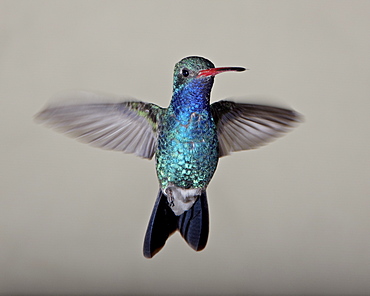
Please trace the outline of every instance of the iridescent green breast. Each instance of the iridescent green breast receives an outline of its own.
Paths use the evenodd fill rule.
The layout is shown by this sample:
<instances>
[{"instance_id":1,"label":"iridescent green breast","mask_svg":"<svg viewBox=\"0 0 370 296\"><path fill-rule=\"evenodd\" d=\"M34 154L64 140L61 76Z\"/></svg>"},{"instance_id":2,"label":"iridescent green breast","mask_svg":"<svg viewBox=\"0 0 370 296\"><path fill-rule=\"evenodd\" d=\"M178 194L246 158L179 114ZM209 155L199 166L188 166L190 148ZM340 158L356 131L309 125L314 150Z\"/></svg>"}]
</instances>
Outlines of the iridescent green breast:
<instances>
[{"instance_id":1,"label":"iridescent green breast","mask_svg":"<svg viewBox=\"0 0 370 296\"><path fill-rule=\"evenodd\" d=\"M183 188L206 188L212 177L217 166L218 158L218 143L216 129L213 119L208 111L195 112L175 116L169 109L163 119L160 128L158 143L158 148L156 154L156 165L157 173L161 188L165 188L170 185L174 185Z\"/></svg>"}]
</instances>

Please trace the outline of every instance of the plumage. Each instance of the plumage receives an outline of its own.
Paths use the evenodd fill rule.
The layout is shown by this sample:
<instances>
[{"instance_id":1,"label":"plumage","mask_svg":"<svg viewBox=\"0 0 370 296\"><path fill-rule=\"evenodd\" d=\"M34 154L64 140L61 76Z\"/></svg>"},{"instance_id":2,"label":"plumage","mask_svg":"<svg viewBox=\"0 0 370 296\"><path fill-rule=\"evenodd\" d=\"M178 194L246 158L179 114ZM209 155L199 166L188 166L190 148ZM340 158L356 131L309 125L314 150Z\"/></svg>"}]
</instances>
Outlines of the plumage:
<instances>
[{"instance_id":1,"label":"plumage","mask_svg":"<svg viewBox=\"0 0 370 296\"><path fill-rule=\"evenodd\" d=\"M161 250L169 236L178 230L190 247L197 251L204 249L208 240L209 224L209 219L208 206L206 194L204 190L189 210L178 216L168 207L167 197L164 195L162 190L160 189L150 218L144 240L143 253L146 258L151 258Z\"/></svg>"},{"instance_id":2,"label":"plumage","mask_svg":"<svg viewBox=\"0 0 370 296\"><path fill-rule=\"evenodd\" d=\"M135 102L109 103L97 103L77 104L54 106L47 108L36 115L36 119L55 129L90 145L104 149L122 151L128 153L132 153L144 158L151 159L155 153L157 138L157 124L162 113L163 109L156 105L147 103L133 101ZM83 92L83 97L87 94Z\"/></svg>"},{"instance_id":3,"label":"plumage","mask_svg":"<svg viewBox=\"0 0 370 296\"><path fill-rule=\"evenodd\" d=\"M230 152L253 149L265 144L280 136L295 127L297 123L301 121L301 115L294 111L270 106L250 104L241 103L237 103L230 101L219 101L211 105L211 112L216 124L219 144L219 157L231 154Z\"/></svg>"},{"instance_id":4,"label":"plumage","mask_svg":"<svg viewBox=\"0 0 370 296\"><path fill-rule=\"evenodd\" d=\"M216 68L209 60L199 57L189 57L183 59L175 65L172 99L168 108L163 108L151 103L129 100L117 103L101 102L84 102L69 104L51 105L36 115L36 120L70 136L96 147L136 154L141 157L151 159L155 154L157 175L159 182L159 190L149 222L144 241L143 253L145 257L151 258L162 248L170 235L178 230L190 247L197 251L204 249L208 240L209 222L208 204L206 190L216 169L219 157L228 155L232 152L256 148L269 142L292 129L302 118L296 111L276 107L227 101L220 101L210 104L210 95L215 75L231 71L238 72L246 70L240 67L230 67ZM83 92L81 97L97 97L94 93ZM72 97L80 101L79 95L75 93Z\"/></svg>"}]
</instances>

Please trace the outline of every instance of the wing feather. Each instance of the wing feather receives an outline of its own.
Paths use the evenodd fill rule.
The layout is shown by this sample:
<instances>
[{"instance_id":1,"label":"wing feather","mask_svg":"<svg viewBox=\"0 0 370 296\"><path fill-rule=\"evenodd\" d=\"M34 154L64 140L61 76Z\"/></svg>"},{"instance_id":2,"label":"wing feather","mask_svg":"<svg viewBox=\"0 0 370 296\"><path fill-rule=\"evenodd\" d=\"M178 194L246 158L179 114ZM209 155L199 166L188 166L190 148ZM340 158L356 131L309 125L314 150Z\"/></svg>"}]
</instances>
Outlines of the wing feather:
<instances>
[{"instance_id":1,"label":"wing feather","mask_svg":"<svg viewBox=\"0 0 370 296\"><path fill-rule=\"evenodd\" d=\"M128 153L133 153L144 158L151 159L155 152L157 141L157 127L162 113L164 109L156 105L138 101L129 101L118 103L85 103L60 105L47 107L35 116L36 120L54 129L78 140L96 147L111 150L122 151Z\"/></svg>"},{"instance_id":2,"label":"wing feather","mask_svg":"<svg viewBox=\"0 0 370 296\"><path fill-rule=\"evenodd\" d=\"M276 107L261 105L238 103L230 101L219 101L211 105L212 114L217 127L219 146L219 156L221 157L229 154L234 151L253 149L266 144L274 139L291 130L297 123L301 121L302 116L295 111Z\"/></svg>"}]
</instances>

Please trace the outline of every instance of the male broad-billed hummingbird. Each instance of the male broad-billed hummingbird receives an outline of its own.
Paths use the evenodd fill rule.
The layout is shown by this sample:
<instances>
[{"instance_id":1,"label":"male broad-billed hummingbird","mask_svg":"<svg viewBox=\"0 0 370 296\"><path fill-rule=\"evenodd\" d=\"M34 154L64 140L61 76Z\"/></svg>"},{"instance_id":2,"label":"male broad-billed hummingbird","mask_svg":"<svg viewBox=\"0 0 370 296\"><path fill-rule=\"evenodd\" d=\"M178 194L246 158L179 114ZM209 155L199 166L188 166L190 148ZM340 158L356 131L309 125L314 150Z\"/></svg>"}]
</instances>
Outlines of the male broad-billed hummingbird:
<instances>
[{"instance_id":1,"label":"male broad-billed hummingbird","mask_svg":"<svg viewBox=\"0 0 370 296\"><path fill-rule=\"evenodd\" d=\"M207 242L209 229L209 219L206 189L216 169L219 157L225 156L235 151L257 148L291 129L300 119L300 115L294 111L270 106L220 101L210 104L210 94L215 76L220 73L245 71L240 67L227 67L215 68L213 63L202 57L193 56L182 59L175 66L172 99L168 108L163 108L151 103L130 100L117 103L91 103L67 104L48 107L36 115L36 119L72 137L100 148L133 153L144 158L151 159L155 154L157 175L159 182L159 190L149 222L144 241L143 253L145 257L151 258L163 247L168 237L177 230L194 250L199 251L205 248Z\"/></svg>"}]
</instances>

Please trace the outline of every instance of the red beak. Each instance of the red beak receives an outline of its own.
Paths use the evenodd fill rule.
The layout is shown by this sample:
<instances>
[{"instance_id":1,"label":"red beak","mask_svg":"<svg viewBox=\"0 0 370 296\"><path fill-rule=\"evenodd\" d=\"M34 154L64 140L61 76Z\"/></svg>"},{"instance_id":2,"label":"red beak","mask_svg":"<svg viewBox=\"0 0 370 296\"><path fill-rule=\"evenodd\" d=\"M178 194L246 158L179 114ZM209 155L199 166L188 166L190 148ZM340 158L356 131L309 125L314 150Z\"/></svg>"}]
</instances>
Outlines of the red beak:
<instances>
[{"instance_id":1,"label":"red beak","mask_svg":"<svg viewBox=\"0 0 370 296\"><path fill-rule=\"evenodd\" d=\"M198 76L196 77L209 76L214 76L221 73L226 72L235 71L233 72L238 72L245 71L246 69L242 67L220 67L218 68L212 68L199 71Z\"/></svg>"}]
</instances>

